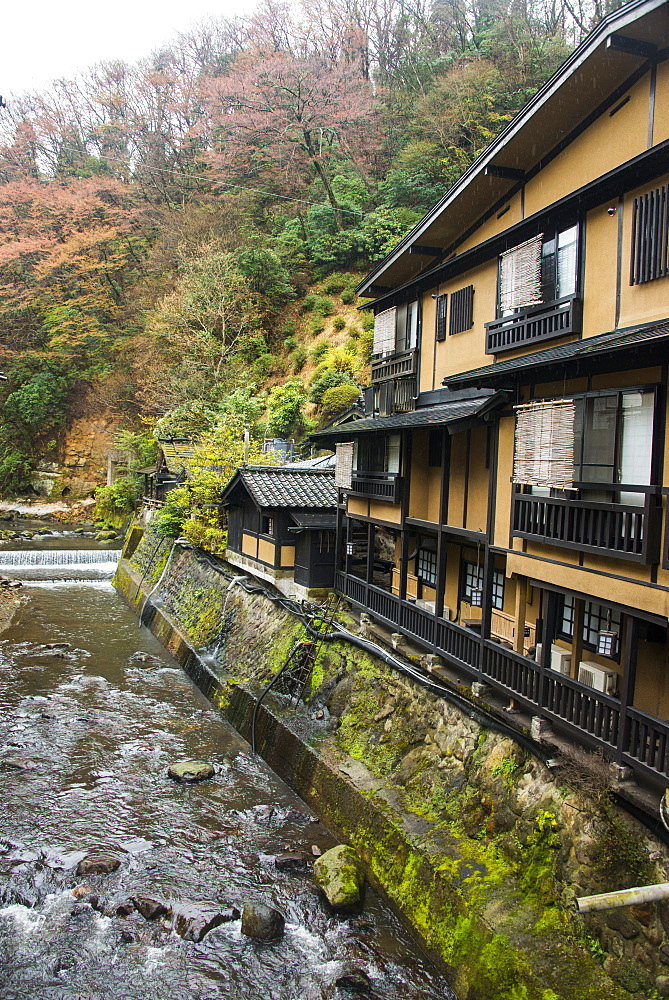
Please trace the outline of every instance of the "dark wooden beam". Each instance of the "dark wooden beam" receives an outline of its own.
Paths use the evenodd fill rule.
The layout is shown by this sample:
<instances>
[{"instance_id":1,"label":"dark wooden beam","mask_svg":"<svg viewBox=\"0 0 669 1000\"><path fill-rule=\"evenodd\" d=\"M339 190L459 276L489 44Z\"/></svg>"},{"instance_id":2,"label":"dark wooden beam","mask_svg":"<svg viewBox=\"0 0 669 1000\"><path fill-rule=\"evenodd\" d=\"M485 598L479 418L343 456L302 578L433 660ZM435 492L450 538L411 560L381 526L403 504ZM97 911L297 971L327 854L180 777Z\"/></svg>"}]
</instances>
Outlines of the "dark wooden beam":
<instances>
[{"instance_id":1,"label":"dark wooden beam","mask_svg":"<svg viewBox=\"0 0 669 1000\"><path fill-rule=\"evenodd\" d=\"M387 294L393 290L390 286L378 285L379 284L374 284L368 287L368 293L366 291L365 296L368 294L375 297Z\"/></svg>"},{"instance_id":2,"label":"dark wooden beam","mask_svg":"<svg viewBox=\"0 0 669 1000\"><path fill-rule=\"evenodd\" d=\"M606 48L615 51L637 56L645 59L653 57L657 51L657 45L619 34L611 34L606 41Z\"/></svg>"},{"instance_id":3,"label":"dark wooden beam","mask_svg":"<svg viewBox=\"0 0 669 1000\"><path fill-rule=\"evenodd\" d=\"M489 164L485 170L485 175L510 180L521 180L525 178L526 173L523 169L494 164Z\"/></svg>"},{"instance_id":4,"label":"dark wooden beam","mask_svg":"<svg viewBox=\"0 0 669 1000\"><path fill-rule=\"evenodd\" d=\"M423 255L435 257L439 256L442 252L442 248L424 245L413 244L409 249L409 254Z\"/></svg>"}]
</instances>

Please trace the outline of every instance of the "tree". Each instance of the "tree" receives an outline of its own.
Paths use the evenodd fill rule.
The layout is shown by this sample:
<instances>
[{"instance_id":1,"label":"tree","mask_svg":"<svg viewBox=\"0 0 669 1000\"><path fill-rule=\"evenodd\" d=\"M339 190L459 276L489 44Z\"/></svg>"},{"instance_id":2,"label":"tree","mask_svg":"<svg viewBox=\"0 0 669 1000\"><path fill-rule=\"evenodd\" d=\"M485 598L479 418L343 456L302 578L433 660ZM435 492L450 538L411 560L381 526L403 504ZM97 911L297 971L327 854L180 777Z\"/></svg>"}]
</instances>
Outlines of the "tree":
<instances>
[{"instance_id":1,"label":"tree","mask_svg":"<svg viewBox=\"0 0 669 1000\"><path fill-rule=\"evenodd\" d=\"M370 87L359 80L349 68L332 64L321 58L298 59L282 51L262 58L240 57L229 75L210 82L209 89L212 125L215 137L212 163L214 170L223 180L234 169L264 173L270 170L274 183L282 174L285 182L303 186L310 180L320 182L333 211L338 229L343 229L342 210L332 186L333 166L342 161L350 161L363 168L376 145L373 122L378 103Z\"/></svg>"}]
</instances>

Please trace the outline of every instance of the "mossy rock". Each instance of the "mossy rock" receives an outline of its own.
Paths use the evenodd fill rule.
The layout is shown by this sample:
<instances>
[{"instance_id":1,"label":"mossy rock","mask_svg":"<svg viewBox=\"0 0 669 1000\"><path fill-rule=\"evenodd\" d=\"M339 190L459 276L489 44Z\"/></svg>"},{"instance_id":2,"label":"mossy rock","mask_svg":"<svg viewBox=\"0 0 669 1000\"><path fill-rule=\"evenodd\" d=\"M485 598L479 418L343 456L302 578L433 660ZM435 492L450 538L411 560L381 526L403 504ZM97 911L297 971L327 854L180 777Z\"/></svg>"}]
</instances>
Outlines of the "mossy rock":
<instances>
[{"instance_id":1,"label":"mossy rock","mask_svg":"<svg viewBox=\"0 0 669 1000\"><path fill-rule=\"evenodd\" d=\"M364 901L365 877L363 866L353 849L345 845L340 845L324 853L314 864L314 875L317 883L324 893L333 909L338 912L352 912L360 909Z\"/></svg>"},{"instance_id":2,"label":"mossy rock","mask_svg":"<svg viewBox=\"0 0 669 1000\"><path fill-rule=\"evenodd\" d=\"M189 760L175 763L168 768L168 776L177 781L185 783L190 783L205 780L214 776L215 770L213 766L207 763Z\"/></svg>"}]
</instances>

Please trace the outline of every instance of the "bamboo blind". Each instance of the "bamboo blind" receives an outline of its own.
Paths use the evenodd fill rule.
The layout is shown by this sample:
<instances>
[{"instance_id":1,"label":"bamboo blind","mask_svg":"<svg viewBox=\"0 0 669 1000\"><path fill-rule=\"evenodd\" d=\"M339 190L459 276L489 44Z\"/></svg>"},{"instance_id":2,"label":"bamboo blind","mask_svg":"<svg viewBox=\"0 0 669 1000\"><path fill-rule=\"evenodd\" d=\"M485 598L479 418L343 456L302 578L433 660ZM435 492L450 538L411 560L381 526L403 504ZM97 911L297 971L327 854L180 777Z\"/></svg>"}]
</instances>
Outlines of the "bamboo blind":
<instances>
[{"instance_id":1,"label":"bamboo blind","mask_svg":"<svg viewBox=\"0 0 669 1000\"><path fill-rule=\"evenodd\" d=\"M501 254L500 285L500 308L503 314L523 307L541 302L541 257L543 233Z\"/></svg>"},{"instance_id":2,"label":"bamboo blind","mask_svg":"<svg viewBox=\"0 0 669 1000\"><path fill-rule=\"evenodd\" d=\"M394 353L395 346L396 308L393 307L375 315L373 349L374 354Z\"/></svg>"},{"instance_id":3,"label":"bamboo blind","mask_svg":"<svg viewBox=\"0 0 669 1000\"><path fill-rule=\"evenodd\" d=\"M573 400L559 400L524 404L516 407L516 421L513 478L513 482L520 485L529 485L560 489L573 489L574 475L574 438L575 404Z\"/></svg>"},{"instance_id":4,"label":"bamboo blind","mask_svg":"<svg viewBox=\"0 0 669 1000\"><path fill-rule=\"evenodd\" d=\"M335 485L344 489L350 489L352 484L353 450L353 442L336 443Z\"/></svg>"}]
</instances>

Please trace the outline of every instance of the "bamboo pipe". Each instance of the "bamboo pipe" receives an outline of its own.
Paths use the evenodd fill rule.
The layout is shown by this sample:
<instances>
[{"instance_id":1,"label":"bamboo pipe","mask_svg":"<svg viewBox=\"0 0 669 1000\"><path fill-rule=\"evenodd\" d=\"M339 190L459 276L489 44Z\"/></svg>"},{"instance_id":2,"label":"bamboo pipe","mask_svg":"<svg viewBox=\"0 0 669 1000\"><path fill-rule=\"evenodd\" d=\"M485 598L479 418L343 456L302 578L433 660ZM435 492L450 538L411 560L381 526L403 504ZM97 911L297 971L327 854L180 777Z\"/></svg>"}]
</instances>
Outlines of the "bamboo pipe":
<instances>
[{"instance_id":1,"label":"bamboo pipe","mask_svg":"<svg viewBox=\"0 0 669 1000\"><path fill-rule=\"evenodd\" d=\"M600 910L610 909L662 900L669 899L669 882L633 888L578 898L575 902L577 911L582 913Z\"/></svg>"}]
</instances>

